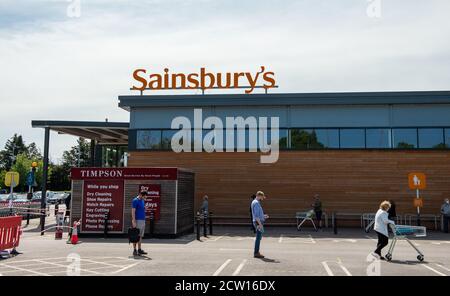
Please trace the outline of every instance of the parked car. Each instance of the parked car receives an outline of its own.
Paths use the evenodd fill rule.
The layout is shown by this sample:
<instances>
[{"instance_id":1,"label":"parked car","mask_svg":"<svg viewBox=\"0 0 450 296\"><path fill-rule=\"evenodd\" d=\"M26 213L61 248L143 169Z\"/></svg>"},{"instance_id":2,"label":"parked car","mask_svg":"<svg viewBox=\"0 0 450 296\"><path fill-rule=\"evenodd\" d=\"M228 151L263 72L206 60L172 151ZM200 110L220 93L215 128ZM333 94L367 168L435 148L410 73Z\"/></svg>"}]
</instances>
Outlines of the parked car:
<instances>
[{"instance_id":1,"label":"parked car","mask_svg":"<svg viewBox=\"0 0 450 296\"><path fill-rule=\"evenodd\" d=\"M9 194L0 194L0 202L5 201L8 199Z\"/></svg>"}]
</instances>

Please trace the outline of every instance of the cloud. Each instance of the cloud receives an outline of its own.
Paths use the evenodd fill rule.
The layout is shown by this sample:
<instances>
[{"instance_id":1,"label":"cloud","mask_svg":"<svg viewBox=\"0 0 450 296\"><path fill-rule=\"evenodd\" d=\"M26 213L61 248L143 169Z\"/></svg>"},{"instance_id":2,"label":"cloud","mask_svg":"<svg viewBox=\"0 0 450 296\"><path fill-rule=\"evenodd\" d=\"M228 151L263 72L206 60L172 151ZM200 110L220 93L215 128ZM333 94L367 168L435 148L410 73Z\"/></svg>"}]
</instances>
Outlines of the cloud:
<instances>
[{"instance_id":1,"label":"cloud","mask_svg":"<svg viewBox=\"0 0 450 296\"><path fill-rule=\"evenodd\" d=\"M31 1L13 0L0 3L0 98L2 105L0 143L4 143L15 132L21 133L28 142L34 141L42 147L43 131L31 128L31 119L103 121L107 117L112 121L128 121L130 114L117 107L117 95L129 93L132 69L143 67L160 72L165 67L181 72L197 71L202 65L213 71L253 71L263 64L275 72L281 92L416 90L450 89L450 22L447 15L450 5L448 1L382 0L382 14L380 19L369 18L366 13L368 2L364 0L330 1L320 0L288 1L107 1L81 0L81 18L68 18L66 14L68 1ZM51 153L53 160L58 160L63 150L74 144L76 139L68 136L52 135Z\"/></svg>"}]
</instances>

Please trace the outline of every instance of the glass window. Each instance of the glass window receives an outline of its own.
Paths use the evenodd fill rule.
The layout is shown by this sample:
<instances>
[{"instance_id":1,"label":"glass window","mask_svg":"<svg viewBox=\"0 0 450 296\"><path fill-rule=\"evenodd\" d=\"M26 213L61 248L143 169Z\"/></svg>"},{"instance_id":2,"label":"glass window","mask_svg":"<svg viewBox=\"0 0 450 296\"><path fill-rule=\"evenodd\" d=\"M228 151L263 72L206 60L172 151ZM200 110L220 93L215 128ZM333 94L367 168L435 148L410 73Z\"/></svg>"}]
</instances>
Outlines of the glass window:
<instances>
[{"instance_id":1,"label":"glass window","mask_svg":"<svg viewBox=\"0 0 450 296\"><path fill-rule=\"evenodd\" d=\"M450 148L450 128L446 129L445 130L445 144L446 148Z\"/></svg>"},{"instance_id":2,"label":"glass window","mask_svg":"<svg viewBox=\"0 0 450 296\"><path fill-rule=\"evenodd\" d=\"M317 149L324 148L339 148L339 130L337 129L317 129L314 131L316 136L312 138L317 140L311 143L311 148Z\"/></svg>"},{"instance_id":3,"label":"glass window","mask_svg":"<svg viewBox=\"0 0 450 296\"><path fill-rule=\"evenodd\" d=\"M366 148L391 148L391 130L389 129L366 129Z\"/></svg>"},{"instance_id":4,"label":"glass window","mask_svg":"<svg viewBox=\"0 0 450 296\"><path fill-rule=\"evenodd\" d=\"M411 128L405 128L403 129L393 129L392 131L394 148L402 149L406 149L417 148L417 129Z\"/></svg>"},{"instance_id":5,"label":"glass window","mask_svg":"<svg viewBox=\"0 0 450 296\"><path fill-rule=\"evenodd\" d=\"M161 130L138 130L137 133L137 149L149 149L151 150L156 149L160 149L161 139Z\"/></svg>"},{"instance_id":6,"label":"glass window","mask_svg":"<svg viewBox=\"0 0 450 296\"><path fill-rule=\"evenodd\" d=\"M439 128L422 128L418 130L419 140L419 148L428 148L441 149L445 148L444 141L444 133L443 129Z\"/></svg>"},{"instance_id":7,"label":"glass window","mask_svg":"<svg viewBox=\"0 0 450 296\"><path fill-rule=\"evenodd\" d=\"M365 148L365 134L364 129L341 129L340 132L340 147L343 148Z\"/></svg>"},{"instance_id":8,"label":"glass window","mask_svg":"<svg viewBox=\"0 0 450 296\"><path fill-rule=\"evenodd\" d=\"M171 142L173 135L179 130L163 130L162 132L161 149L166 150L171 150Z\"/></svg>"},{"instance_id":9,"label":"glass window","mask_svg":"<svg viewBox=\"0 0 450 296\"><path fill-rule=\"evenodd\" d=\"M292 129L290 130L291 144L291 148L294 149L307 149L310 147L311 139L313 132L313 130L309 129Z\"/></svg>"},{"instance_id":10,"label":"glass window","mask_svg":"<svg viewBox=\"0 0 450 296\"><path fill-rule=\"evenodd\" d=\"M288 130L286 129L279 129L279 147L280 149L284 149L288 148Z\"/></svg>"}]
</instances>

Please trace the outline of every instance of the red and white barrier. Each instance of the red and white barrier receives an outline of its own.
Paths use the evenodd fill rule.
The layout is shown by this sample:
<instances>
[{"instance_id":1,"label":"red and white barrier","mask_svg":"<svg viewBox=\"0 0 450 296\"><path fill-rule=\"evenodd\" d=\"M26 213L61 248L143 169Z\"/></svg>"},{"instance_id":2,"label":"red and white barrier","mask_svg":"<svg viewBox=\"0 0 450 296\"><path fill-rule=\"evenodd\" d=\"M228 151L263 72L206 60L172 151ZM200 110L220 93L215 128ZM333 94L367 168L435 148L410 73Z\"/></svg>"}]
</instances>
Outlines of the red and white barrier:
<instances>
[{"instance_id":1,"label":"red and white barrier","mask_svg":"<svg viewBox=\"0 0 450 296\"><path fill-rule=\"evenodd\" d=\"M8 217L0 218L0 250L12 249L18 247L20 239L21 231L21 226L22 216L12 216Z\"/></svg>"}]
</instances>

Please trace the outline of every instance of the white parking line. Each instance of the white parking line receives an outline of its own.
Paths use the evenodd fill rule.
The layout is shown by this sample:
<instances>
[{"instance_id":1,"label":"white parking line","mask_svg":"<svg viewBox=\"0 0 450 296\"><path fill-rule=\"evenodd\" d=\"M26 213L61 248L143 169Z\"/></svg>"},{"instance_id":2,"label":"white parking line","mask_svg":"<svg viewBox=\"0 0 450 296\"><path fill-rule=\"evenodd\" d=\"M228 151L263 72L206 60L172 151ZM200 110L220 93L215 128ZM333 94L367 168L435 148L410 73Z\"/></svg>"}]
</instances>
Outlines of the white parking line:
<instances>
[{"instance_id":1,"label":"white parking line","mask_svg":"<svg viewBox=\"0 0 450 296\"><path fill-rule=\"evenodd\" d=\"M2 265L1 263L1 266L5 266L6 267L15 269L19 271L29 272L35 274L43 276L49 276L49 274L39 272L27 269L24 269L22 268L9 265L3 263Z\"/></svg>"},{"instance_id":2,"label":"white parking line","mask_svg":"<svg viewBox=\"0 0 450 296\"><path fill-rule=\"evenodd\" d=\"M352 275L348 270L342 263L341 259L339 257L338 259L338 263L341 268L347 276L352 276Z\"/></svg>"},{"instance_id":3,"label":"white parking line","mask_svg":"<svg viewBox=\"0 0 450 296\"><path fill-rule=\"evenodd\" d=\"M139 264L139 262L137 262L137 263L129 265L130 266L126 266L112 273L112 274L116 274L131 268Z\"/></svg>"},{"instance_id":4,"label":"white parking line","mask_svg":"<svg viewBox=\"0 0 450 296\"><path fill-rule=\"evenodd\" d=\"M332 263L336 263L342 270L347 276L352 276L352 275L348 270L342 263L342 262L339 257L338 260L339 261L325 261L321 262L324 268L329 276L334 276L334 275L328 264L328 262Z\"/></svg>"},{"instance_id":5,"label":"white parking line","mask_svg":"<svg viewBox=\"0 0 450 296\"><path fill-rule=\"evenodd\" d=\"M81 258L82 261L89 262L96 264L100 264L110 266L110 267L121 268L122 266L117 265L109 263L101 262L88 259Z\"/></svg>"},{"instance_id":6,"label":"white parking line","mask_svg":"<svg viewBox=\"0 0 450 296\"><path fill-rule=\"evenodd\" d=\"M211 241L215 242L221 239L227 235L228 235L228 233L224 233L226 234L217 237L217 238L209 240L207 241Z\"/></svg>"},{"instance_id":7,"label":"white parking line","mask_svg":"<svg viewBox=\"0 0 450 296\"><path fill-rule=\"evenodd\" d=\"M69 265L65 264L67 265L57 263L49 262L43 261L45 260L34 259L34 261L44 263L42 264L47 264L59 267L65 268L67 271L67 269ZM79 270L83 272L87 272L97 274L101 274L101 273L84 269L79 268ZM81 265L81 262L80 263Z\"/></svg>"},{"instance_id":8,"label":"white parking line","mask_svg":"<svg viewBox=\"0 0 450 296\"><path fill-rule=\"evenodd\" d=\"M238 275L244 266L247 261L247 259L244 259L241 263L237 268L235 271L232 275L233 276L234 276Z\"/></svg>"},{"instance_id":9,"label":"white parking line","mask_svg":"<svg viewBox=\"0 0 450 296\"><path fill-rule=\"evenodd\" d=\"M326 261L322 261L324 262L321 262L326 271L329 276L334 276L333 272L331 270L328 265Z\"/></svg>"},{"instance_id":10,"label":"white parking line","mask_svg":"<svg viewBox=\"0 0 450 296\"><path fill-rule=\"evenodd\" d=\"M439 264L436 264L437 266L447 271L450 271L450 269L446 267Z\"/></svg>"},{"instance_id":11,"label":"white parking line","mask_svg":"<svg viewBox=\"0 0 450 296\"><path fill-rule=\"evenodd\" d=\"M214 276L218 276L227 265L232 261L231 259L227 259L215 272L213 275Z\"/></svg>"},{"instance_id":12,"label":"white parking line","mask_svg":"<svg viewBox=\"0 0 450 296\"><path fill-rule=\"evenodd\" d=\"M441 276L446 276L446 274L440 272L426 265L421 265L424 267L432 271Z\"/></svg>"}]
</instances>

